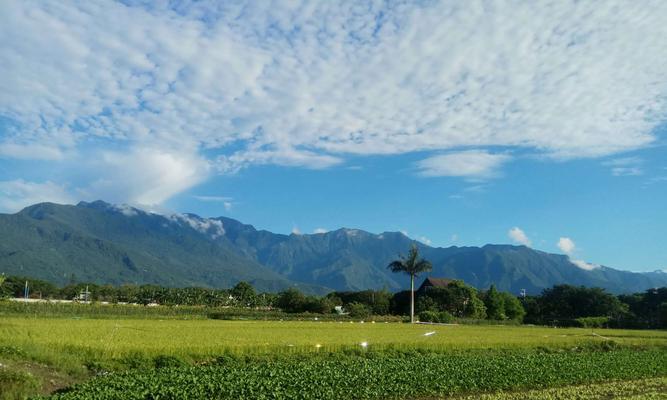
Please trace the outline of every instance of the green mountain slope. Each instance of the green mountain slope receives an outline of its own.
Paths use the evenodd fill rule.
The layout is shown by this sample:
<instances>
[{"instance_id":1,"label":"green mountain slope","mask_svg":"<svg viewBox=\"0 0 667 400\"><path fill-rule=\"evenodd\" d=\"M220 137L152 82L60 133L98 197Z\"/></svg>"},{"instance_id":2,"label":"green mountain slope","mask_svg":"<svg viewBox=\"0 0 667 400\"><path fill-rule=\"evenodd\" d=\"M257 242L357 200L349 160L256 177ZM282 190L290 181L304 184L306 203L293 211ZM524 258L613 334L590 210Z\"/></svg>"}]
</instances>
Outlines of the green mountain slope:
<instances>
[{"instance_id":1,"label":"green mountain slope","mask_svg":"<svg viewBox=\"0 0 667 400\"><path fill-rule=\"evenodd\" d=\"M73 278L79 281L119 284L126 283L152 283L169 286L231 287L240 280L249 281L260 290L276 291L296 285L273 271L241 256L224 241L211 240L219 234L217 226L209 226L205 220L188 216L166 217L126 207L121 208L100 202L67 206L45 203L29 207L14 215L0 215L0 272L31 276L63 284ZM325 288L308 285L297 285L307 292L326 292Z\"/></svg>"},{"instance_id":2,"label":"green mountain slope","mask_svg":"<svg viewBox=\"0 0 667 400\"><path fill-rule=\"evenodd\" d=\"M310 293L323 293L329 290L360 290L369 288L399 290L408 287L408 277L388 272L386 265L410 247L413 241L402 233L386 232L378 235L355 229L343 229L314 235L283 235L261 230L226 217L207 219L188 213L168 216L149 213L131 207L113 205L98 201L69 206L44 203L31 206L14 215L0 215L0 272L37 277L62 284L71 280L118 284L127 283L152 283L169 286L231 287L240 280L249 281L260 290L276 291L295 286ZM420 244L421 254L433 262L432 276L462 279L480 289L495 284L499 289L517 293L523 288L529 293L539 293L542 289L561 283L602 287L616 293L641 291L653 287L667 285L667 274L660 272L642 274L601 267L590 270L581 269L565 256L546 253L523 246L489 245L482 247L461 247L435 248Z\"/></svg>"}]
</instances>

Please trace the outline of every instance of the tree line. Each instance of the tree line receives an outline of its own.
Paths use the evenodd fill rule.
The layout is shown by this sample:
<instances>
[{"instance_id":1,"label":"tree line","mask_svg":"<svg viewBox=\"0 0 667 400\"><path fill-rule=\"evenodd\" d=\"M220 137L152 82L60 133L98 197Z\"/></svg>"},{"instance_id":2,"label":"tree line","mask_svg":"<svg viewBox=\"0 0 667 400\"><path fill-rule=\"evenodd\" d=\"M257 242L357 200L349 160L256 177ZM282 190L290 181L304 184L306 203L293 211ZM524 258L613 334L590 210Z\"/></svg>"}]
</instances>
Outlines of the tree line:
<instances>
[{"instance_id":1,"label":"tree line","mask_svg":"<svg viewBox=\"0 0 667 400\"><path fill-rule=\"evenodd\" d=\"M420 321L443 322L474 320L487 320L562 326L580 326L646 328L667 328L667 288L650 289L642 293L615 296L602 289L560 285L545 290L538 296L518 297L491 286L488 290L478 290L462 281L453 280L445 287L434 287L427 291L415 293L415 312ZM336 307L356 318L367 318L373 315L410 315L411 290L393 293L387 290L337 291L323 296L306 295L294 287L278 293L257 293L250 283L242 282L230 289L214 289L194 287L184 288L171 288L152 285L100 285L92 283L77 283L59 287L47 281L29 278L8 276L0 286L0 295L4 297L23 297L27 280L31 298L56 299L83 299L81 295L88 289L90 301L145 304L156 303L163 305L193 305L211 307L245 307L263 309L278 309L290 313L302 313L327 314L336 312Z\"/></svg>"}]
</instances>

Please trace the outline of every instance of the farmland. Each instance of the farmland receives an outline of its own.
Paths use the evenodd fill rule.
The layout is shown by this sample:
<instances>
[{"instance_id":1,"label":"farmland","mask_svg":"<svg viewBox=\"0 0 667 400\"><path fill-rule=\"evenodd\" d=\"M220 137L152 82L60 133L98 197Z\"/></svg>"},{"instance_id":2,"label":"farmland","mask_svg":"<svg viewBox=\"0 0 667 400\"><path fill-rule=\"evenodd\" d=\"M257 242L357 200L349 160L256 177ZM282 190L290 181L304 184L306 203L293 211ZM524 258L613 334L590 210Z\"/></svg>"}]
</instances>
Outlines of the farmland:
<instances>
[{"instance_id":1,"label":"farmland","mask_svg":"<svg viewBox=\"0 0 667 400\"><path fill-rule=\"evenodd\" d=\"M40 315L29 317L6 313L0 321L0 387L4 388L4 398L18 398L27 393L46 393L78 383L73 389L56 395L62 399L94 398L143 398L147 392L157 398L192 397L232 398L415 398L488 392L534 390L595 382L599 385L653 378L647 388L665 387L661 377L667 376L667 331L600 330L525 326L419 325L365 321L307 321L235 321L206 319L203 313L193 320L168 314L162 317L155 310L150 318L124 317L105 314L103 318Z\"/></svg>"}]
</instances>

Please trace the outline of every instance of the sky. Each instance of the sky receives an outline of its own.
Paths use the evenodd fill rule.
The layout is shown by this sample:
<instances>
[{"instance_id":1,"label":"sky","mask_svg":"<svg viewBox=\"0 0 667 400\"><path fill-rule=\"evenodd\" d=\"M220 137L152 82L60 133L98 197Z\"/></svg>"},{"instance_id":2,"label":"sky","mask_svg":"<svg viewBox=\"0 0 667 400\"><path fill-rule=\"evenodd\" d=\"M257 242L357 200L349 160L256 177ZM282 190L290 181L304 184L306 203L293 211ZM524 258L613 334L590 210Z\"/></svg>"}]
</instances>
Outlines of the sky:
<instances>
[{"instance_id":1,"label":"sky","mask_svg":"<svg viewBox=\"0 0 667 400\"><path fill-rule=\"evenodd\" d=\"M457 246L511 243L569 256L580 268L593 269L601 265L636 271L667 269L667 1L628 1L367 1L26 1L0 1L0 212L13 213L28 205L45 201L68 204L99 199L165 212L189 212L208 217L225 215L273 232L303 234L349 227L375 232L400 231L431 246Z\"/></svg>"}]
</instances>

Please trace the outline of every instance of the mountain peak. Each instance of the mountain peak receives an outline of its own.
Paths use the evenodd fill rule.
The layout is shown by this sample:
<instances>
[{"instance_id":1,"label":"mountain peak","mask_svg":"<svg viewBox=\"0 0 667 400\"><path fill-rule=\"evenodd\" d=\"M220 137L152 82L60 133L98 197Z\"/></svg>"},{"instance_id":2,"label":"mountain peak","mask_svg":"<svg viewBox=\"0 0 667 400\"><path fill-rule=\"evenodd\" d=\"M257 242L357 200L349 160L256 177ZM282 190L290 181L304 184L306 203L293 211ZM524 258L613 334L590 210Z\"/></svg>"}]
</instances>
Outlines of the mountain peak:
<instances>
[{"instance_id":1,"label":"mountain peak","mask_svg":"<svg viewBox=\"0 0 667 400\"><path fill-rule=\"evenodd\" d=\"M370 233L361 229L343 228L323 234L286 235L260 230L227 217L207 218L193 214L153 213L125 204L117 206L100 200L71 206L43 203L30 206L14 216L0 214L0 272L63 281L72 274L93 282L118 284L130 282L157 283L172 286L198 285L228 287L241 280L252 281L269 290L278 290L296 282L339 290L357 290L387 288L400 291L409 284L406 276L391 273L385 266L415 242L403 232ZM551 254L524 246L488 244L482 247L431 247L419 242L420 251L433 265L432 276L460 279L483 290L493 284L500 289L515 292L523 288L532 294L556 284L567 284L602 287L614 292L635 292L667 284L665 272L636 273L601 267L591 271L578 267L565 255Z\"/></svg>"},{"instance_id":2,"label":"mountain peak","mask_svg":"<svg viewBox=\"0 0 667 400\"><path fill-rule=\"evenodd\" d=\"M80 207L100 209L102 209L109 208L112 204L106 202L102 200L96 200L91 202L81 201L75 206Z\"/></svg>"}]
</instances>

